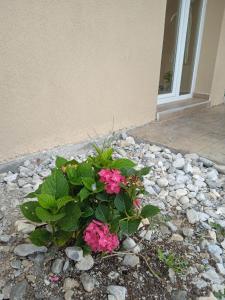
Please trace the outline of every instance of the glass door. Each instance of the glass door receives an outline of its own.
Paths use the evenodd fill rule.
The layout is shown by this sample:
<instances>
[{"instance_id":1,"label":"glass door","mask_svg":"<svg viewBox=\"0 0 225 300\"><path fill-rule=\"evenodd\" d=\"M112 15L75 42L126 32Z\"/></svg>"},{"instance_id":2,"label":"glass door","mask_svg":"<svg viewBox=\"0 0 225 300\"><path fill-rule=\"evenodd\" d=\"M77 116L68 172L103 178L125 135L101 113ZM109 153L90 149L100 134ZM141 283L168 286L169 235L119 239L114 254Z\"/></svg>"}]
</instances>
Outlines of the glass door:
<instances>
[{"instance_id":1,"label":"glass door","mask_svg":"<svg viewBox=\"0 0 225 300\"><path fill-rule=\"evenodd\" d=\"M164 35L159 83L158 100L159 104L188 98L192 96L194 86L196 77L197 66L200 49L200 44L206 5L206 0L167 0L166 14L165 18Z\"/></svg>"}]
</instances>

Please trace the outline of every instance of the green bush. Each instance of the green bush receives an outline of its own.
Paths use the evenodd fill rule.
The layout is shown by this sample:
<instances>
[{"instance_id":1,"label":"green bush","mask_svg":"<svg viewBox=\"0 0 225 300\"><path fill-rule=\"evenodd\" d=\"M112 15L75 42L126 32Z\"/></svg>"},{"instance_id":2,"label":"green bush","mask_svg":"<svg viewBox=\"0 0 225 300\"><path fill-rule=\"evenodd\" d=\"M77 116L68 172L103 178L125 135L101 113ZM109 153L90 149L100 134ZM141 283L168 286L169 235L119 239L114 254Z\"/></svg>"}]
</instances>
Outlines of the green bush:
<instances>
[{"instance_id":1,"label":"green bush","mask_svg":"<svg viewBox=\"0 0 225 300\"><path fill-rule=\"evenodd\" d=\"M56 245L61 246L72 240L78 245L86 249L88 248L83 238L84 231L93 220L97 220L107 225L111 233L115 234L121 239L123 235L130 235L137 231L140 223L143 218L150 218L159 212L158 208L152 205L147 205L140 208L137 204L137 200L139 195L145 192L142 182L142 177L150 172L149 168L144 168L140 170L136 170L134 162L128 159L112 159L113 148L102 149L95 147L96 153L94 156L90 156L84 161L80 163L75 160L67 160L61 157L57 157L56 162L56 166L52 171L51 175L46 178L36 191L26 196L28 198L36 198L21 205L21 210L24 216L31 221L40 224L29 236L30 240L36 245L43 245L48 246L52 243ZM99 173L102 169L117 174L121 174L122 180L118 186L113 181L109 184L103 181ZM117 192L113 193L110 189L114 188ZM120 178L120 175L115 178Z\"/></svg>"}]
</instances>

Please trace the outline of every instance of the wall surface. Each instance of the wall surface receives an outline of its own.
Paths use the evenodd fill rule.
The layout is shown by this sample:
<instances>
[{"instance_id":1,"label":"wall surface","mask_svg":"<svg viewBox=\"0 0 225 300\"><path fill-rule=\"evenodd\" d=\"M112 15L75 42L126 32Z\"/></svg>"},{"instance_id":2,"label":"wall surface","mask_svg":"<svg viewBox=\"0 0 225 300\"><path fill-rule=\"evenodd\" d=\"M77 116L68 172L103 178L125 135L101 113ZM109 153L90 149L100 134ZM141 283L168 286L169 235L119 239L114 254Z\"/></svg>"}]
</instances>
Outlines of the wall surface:
<instances>
[{"instance_id":1,"label":"wall surface","mask_svg":"<svg viewBox=\"0 0 225 300\"><path fill-rule=\"evenodd\" d=\"M220 37L217 55L214 73L213 81L211 91L211 101L212 105L217 105L223 103L224 103L225 95L225 13L224 13L222 26L221 29Z\"/></svg>"},{"instance_id":2,"label":"wall surface","mask_svg":"<svg viewBox=\"0 0 225 300\"><path fill-rule=\"evenodd\" d=\"M221 26L222 22L225 5L225 0L208 0L207 3L205 21L202 42L199 64L195 89L195 92L200 93L210 94L212 82L214 74L214 68L216 60L218 46L220 35Z\"/></svg>"},{"instance_id":3,"label":"wall surface","mask_svg":"<svg viewBox=\"0 0 225 300\"><path fill-rule=\"evenodd\" d=\"M166 0L106 0L102 1L94 0L43 1L31 0L10 1L2 0L0 4L0 27L1 31L0 46L0 99L1 103L0 112L0 161L8 160L19 155L87 139L88 135L105 134L112 129L114 119L114 129L143 124L154 119L155 113L159 76Z\"/></svg>"}]
</instances>

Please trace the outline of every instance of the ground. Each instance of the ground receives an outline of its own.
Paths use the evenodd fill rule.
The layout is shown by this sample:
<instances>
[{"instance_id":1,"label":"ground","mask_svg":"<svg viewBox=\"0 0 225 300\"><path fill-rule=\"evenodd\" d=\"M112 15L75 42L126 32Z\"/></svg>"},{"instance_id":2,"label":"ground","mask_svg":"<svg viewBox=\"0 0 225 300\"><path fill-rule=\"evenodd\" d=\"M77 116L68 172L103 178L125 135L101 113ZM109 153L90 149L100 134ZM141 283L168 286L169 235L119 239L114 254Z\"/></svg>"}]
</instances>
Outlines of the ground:
<instances>
[{"instance_id":1,"label":"ground","mask_svg":"<svg viewBox=\"0 0 225 300\"><path fill-rule=\"evenodd\" d=\"M153 143L164 145L175 150L181 151L185 153L190 152L194 152L200 155L222 164L225 164L225 117L224 119L225 111L225 104L224 104L211 108L202 110L197 113L187 114L175 119L158 122L152 122L144 126L131 130L130 134L135 137Z\"/></svg>"},{"instance_id":2,"label":"ground","mask_svg":"<svg viewBox=\"0 0 225 300\"><path fill-rule=\"evenodd\" d=\"M25 243L30 247L27 235L34 228L34 224L26 223L19 210L18 205L24 201L24 195L35 189L54 166L54 157L50 156L44 159L26 160L15 173L8 172L0 174L0 260L1 267L0 280L0 299L47 299L54 300L67 299L99 299L120 300L127 299L132 300L164 299L181 300L196 299L203 300L224 299L225 281L225 228L225 181L224 168L196 154L186 154L174 153L169 149L146 143L136 144L133 138L123 134L121 139L114 142L117 157L127 157L137 162L139 166L150 166L151 170L144 180L144 185L149 194L141 199L145 203L151 203L160 207L161 211L160 215L152 221L149 228L142 227L135 236L122 242L120 251L132 253L128 258L129 262L125 261L124 254L105 258L101 254L93 255L94 261L90 263L90 269L85 271L75 265L75 261L68 259L64 249L36 249L33 254L24 255L23 250L18 251L18 246ZM82 160L91 150L87 150L82 154L74 155L76 159ZM136 246L132 248L128 244L130 243ZM162 256L158 255L161 249Z\"/></svg>"}]
</instances>

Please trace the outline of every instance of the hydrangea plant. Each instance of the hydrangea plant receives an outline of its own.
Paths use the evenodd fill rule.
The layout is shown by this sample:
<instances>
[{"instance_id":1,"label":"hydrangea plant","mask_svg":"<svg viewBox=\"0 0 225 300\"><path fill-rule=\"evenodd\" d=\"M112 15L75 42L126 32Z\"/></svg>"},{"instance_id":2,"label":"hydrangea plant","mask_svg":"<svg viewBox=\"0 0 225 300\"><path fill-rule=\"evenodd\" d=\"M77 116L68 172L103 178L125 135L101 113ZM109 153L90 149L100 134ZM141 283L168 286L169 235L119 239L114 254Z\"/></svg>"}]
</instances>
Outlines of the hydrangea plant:
<instances>
[{"instance_id":1,"label":"hydrangea plant","mask_svg":"<svg viewBox=\"0 0 225 300\"><path fill-rule=\"evenodd\" d=\"M34 244L39 246L43 245L48 246L53 243L58 246L62 246L70 242L82 247L86 251L90 250L96 252L111 252L119 246L119 241L124 236L130 235L136 232L143 218L150 218L159 212L158 207L151 205L142 206L139 196L145 192L142 180L144 175L148 174L150 170L146 167L138 171L135 163L127 158L117 159L113 159L113 148L102 149L95 147L96 152L94 156L89 156L85 161L81 162L74 160L67 160L61 157L57 157L56 162L56 167L52 170L51 175L45 178L43 182L36 191L31 193L26 196L28 198L35 198L34 201L28 201L21 205L21 210L24 216L32 222L39 223L36 229L30 234L29 238Z\"/></svg>"}]
</instances>

